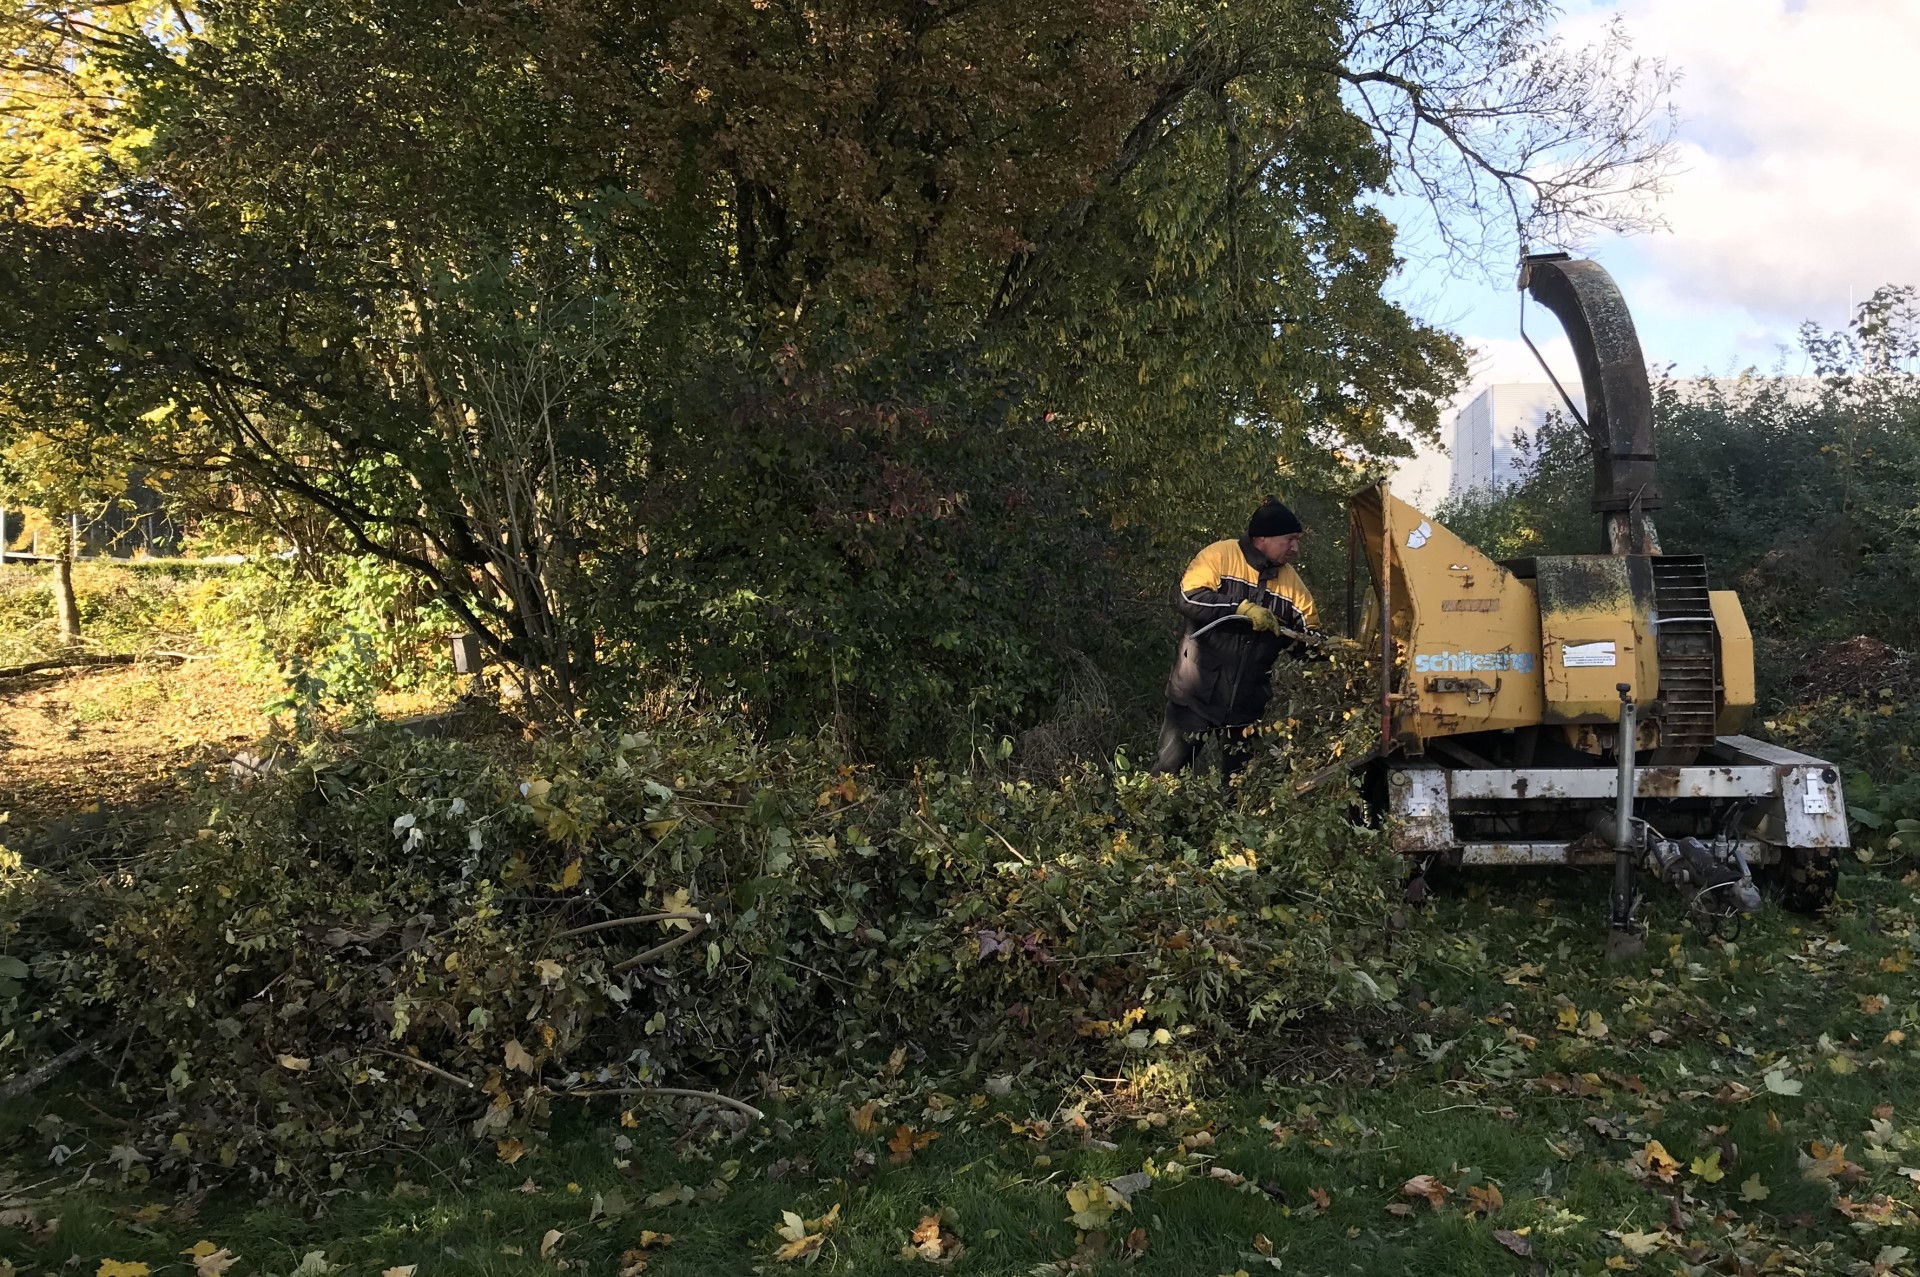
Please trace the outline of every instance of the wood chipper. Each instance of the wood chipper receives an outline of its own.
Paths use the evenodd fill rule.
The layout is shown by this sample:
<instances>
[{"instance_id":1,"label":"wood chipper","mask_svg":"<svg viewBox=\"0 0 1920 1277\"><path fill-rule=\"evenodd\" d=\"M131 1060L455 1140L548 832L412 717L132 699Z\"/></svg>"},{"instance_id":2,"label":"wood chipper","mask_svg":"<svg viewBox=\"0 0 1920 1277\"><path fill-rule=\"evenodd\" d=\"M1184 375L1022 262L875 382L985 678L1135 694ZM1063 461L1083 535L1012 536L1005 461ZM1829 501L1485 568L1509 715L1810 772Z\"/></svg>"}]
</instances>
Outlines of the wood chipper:
<instances>
[{"instance_id":1,"label":"wood chipper","mask_svg":"<svg viewBox=\"0 0 1920 1277\"><path fill-rule=\"evenodd\" d=\"M1519 286L1560 319L1574 349L1584 386L1585 413L1560 392L1593 447L1601 553L1493 561L1379 483L1350 500L1349 633L1357 603L1355 564L1363 557L1373 590L1360 640L1380 655L1380 738L1367 778L1368 795L1391 819L1393 846L1411 860L1416 898L1434 866L1614 865L1609 953L1637 951L1639 883L1644 875L1680 890L1697 925L1709 932L1731 933L1761 905L1754 872L1777 873L1788 908L1815 910L1831 896L1835 857L1849 842L1839 772L1822 760L1741 735L1755 700L1752 640L1737 594L1711 588L1703 557L1662 553L1651 515L1658 509L1651 389L1637 335L1616 284L1600 265L1555 253L1523 258Z\"/></svg>"}]
</instances>

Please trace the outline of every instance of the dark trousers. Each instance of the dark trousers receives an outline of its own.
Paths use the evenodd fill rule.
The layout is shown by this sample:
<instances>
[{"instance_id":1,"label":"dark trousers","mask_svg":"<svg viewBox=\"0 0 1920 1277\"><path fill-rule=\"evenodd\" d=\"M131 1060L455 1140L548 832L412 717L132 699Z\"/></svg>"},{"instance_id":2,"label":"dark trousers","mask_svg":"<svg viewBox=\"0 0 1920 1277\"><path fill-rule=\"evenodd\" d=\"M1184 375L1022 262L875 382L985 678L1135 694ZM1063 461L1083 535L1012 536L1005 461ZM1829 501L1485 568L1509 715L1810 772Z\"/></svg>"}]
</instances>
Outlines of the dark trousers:
<instances>
[{"instance_id":1,"label":"dark trousers","mask_svg":"<svg viewBox=\"0 0 1920 1277\"><path fill-rule=\"evenodd\" d=\"M1251 757L1252 741L1241 734L1243 729L1234 727L1196 733L1184 731L1176 723L1173 707L1169 704L1160 729L1155 769L1155 773L1172 773L1191 767L1209 739L1218 739L1221 743L1223 779L1229 778L1239 771Z\"/></svg>"}]
</instances>

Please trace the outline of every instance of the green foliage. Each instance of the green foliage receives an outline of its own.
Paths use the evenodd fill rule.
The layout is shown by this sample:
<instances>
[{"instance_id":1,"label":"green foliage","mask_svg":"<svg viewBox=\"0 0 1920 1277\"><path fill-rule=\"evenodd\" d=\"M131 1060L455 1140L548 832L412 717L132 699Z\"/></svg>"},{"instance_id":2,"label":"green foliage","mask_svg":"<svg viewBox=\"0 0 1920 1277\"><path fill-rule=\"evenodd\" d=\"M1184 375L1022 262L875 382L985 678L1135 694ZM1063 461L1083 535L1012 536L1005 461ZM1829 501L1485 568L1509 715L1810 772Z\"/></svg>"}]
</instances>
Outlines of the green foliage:
<instances>
[{"instance_id":1,"label":"green foliage","mask_svg":"<svg viewBox=\"0 0 1920 1277\"><path fill-rule=\"evenodd\" d=\"M184 567L136 568L81 562L72 569L82 625L90 649L99 652L143 652L158 647L191 646L197 639L210 598L219 592L225 573ZM52 566L11 564L0 575L0 667L51 657L62 650L54 617Z\"/></svg>"},{"instance_id":2,"label":"green foliage","mask_svg":"<svg viewBox=\"0 0 1920 1277\"><path fill-rule=\"evenodd\" d=\"M124 78L112 126L143 136L124 174L69 220L0 223L0 287L23 301L0 314L0 414L78 456L103 439L123 441L202 502L274 527L324 520L331 538L417 575L561 719L630 700L637 684L698 685L777 730L831 721L863 754L899 763L929 743L1031 724L1086 661L1135 687L1140 623L1108 600L1161 599L1181 556L1237 525L1263 492L1334 484L1404 448L1388 422L1427 427L1464 365L1458 345L1383 298L1395 237L1370 195L1443 152L1530 173L1553 136L1552 177L1526 186L1545 211L1604 219L1591 197L1651 147L1642 67L1567 63L1541 3L1416 6L1245 0L1201 10L1179 3L855 7L829 11L751 0L614 9L493 3L402 6L373 23L353 4L228 0L194 9L193 30L102 33L61 5L31 0L26 13Z\"/></svg>"},{"instance_id":3,"label":"green foliage","mask_svg":"<svg viewBox=\"0 0 1920 1277\"><path fill-rule=\"evenodd\" d=\"M338 710L358 718L372 717L376 699L386 693L428 687L445 690L451 677L446 641L459 627L446 608L427 595L418 577L376 557L338 554L287 558L256 554L224 581L220 591L203 600L197 620L204 640L230 655L264 687L289 690L278 706L304 714Z\"/></svg>"},{"instance_id":4,"label":"green foliage","mask_svg":"<svg viewBox=\"0 0 1920 1277\"><path fill-rule=\"evenodd\" d=\"M1892 375L1912 362L1920 331L1910 289L1885 288L1860 307L1849 336L1805 326L1801 337L1818 379L1707 381L1703 391L1659 383L1655 406L1663 507L1654 515L1666 551L1705 554L1718 583L1738 589L1756 641L1764 690L1778 693L1802 673L1817 646L1860 633L1903 647L1920 628L1920 546L1911 533L1920 481L1920 395L1911 376ZM1579 427L1561 419L1543 429L1523 479L1505 492L1470 497L1440 512L1450 527L1495 555L1593 552L1598 535L1588 504L1593 472Z\"/></svg>"},{"instance_id":5,"label":"green foliage","mask_svg":"<svg viewBox=\"0 0 1920 1277\"><path fill-rule=\"evenodd\" d=\"M1394 867L1372 833L1348 824L1345 793L1295 797L1290 771L1264 764L1227 791L1205 776L1183 780L1083 767L1056 787L928 770L895 785L806 744L759 745L740 732L690 725L656 732L574 736L523 752L381 734L356 747L312 744L251 785L213 787L157 825L97 823L16 861L0 897L0 953L30 968L0 1010L0 1072L13 1073L78 1036L125 1043L122 1096L143 1111L176 1115L134 1142L161 1169L247 1165L293 1179L357 1165L381 1147L444 1136L531 1139L561 1095L585 1087L792 1074L814 1062L883 1057L903 1042L956 1063L1120 1069L1173 1058L1251 1070L1276 1046L1275 1027L1319 1008L1379 999L1393 990L1375 952ZM664 910L710 915L696 935L684 919L625 921ZM652 950L638 971L619 964Z\"/></svg>"}]
</instances>

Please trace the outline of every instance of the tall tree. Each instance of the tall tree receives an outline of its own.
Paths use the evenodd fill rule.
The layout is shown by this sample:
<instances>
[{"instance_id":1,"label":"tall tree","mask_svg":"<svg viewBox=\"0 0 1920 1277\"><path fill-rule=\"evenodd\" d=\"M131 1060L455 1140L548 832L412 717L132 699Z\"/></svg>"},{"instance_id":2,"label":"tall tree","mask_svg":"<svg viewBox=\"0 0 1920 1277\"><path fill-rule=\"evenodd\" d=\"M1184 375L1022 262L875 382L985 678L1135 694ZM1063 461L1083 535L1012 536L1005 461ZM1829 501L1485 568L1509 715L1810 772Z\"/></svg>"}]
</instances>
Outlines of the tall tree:
<instances>
[{"instance_id":1,"label":"tall tree","mask_svg":"<svg viewBox=\"0 0 1920 1277\"><path fill-rule=\"evenodd\" d=\"M149 456L323 508L359 547L414 569L565 710L598 679L606 657L687 661L722 681L790 656L796 679L761 688L762 705L851 679L882 718L890 681L935 671L920 692L1017 712L1113 624L1112 608L1066 602L1127 589L1125 569L1286 479L1343 474L1402 447L1389 422L1429 429L1463 362L1457 344L1384 301L1395 237L1370 197L1396 180L1475 202L1464 181L1491 184L1519 220L1633 221L1632 193L1659 164L1659 70L1553 45L1544 4L1479 0L986 2L709 0L634 7L583 0L403 0L374 14L333 0L220 0L198 10L174 57L100 44L128 83L126 126L151 131L141 168L73 224L5 226L0 269L29 304L0 342L12 403L138 437ZM1033 540L1073 551L1020 559Z\"/></svg>"}]
</instances>

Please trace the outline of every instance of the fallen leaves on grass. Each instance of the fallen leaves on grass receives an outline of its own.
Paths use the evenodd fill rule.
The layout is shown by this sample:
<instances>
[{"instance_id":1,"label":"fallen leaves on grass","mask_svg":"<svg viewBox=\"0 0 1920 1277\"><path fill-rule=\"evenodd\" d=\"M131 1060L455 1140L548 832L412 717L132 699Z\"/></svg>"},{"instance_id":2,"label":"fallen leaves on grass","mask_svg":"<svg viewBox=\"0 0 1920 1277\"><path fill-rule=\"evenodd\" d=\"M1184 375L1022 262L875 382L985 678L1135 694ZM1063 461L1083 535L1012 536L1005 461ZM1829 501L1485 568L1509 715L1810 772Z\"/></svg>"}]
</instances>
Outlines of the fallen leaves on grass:
<instances>
[{"instance_id":1,"label":"fallen leaves on grass","mask_svg":"<svg viewBox=\"0 0 1920 1277\"><path fill-rule=\"evenodd\" d=\"M903 1124L898 1126L894 1135L888 1142L890 1161L895 1165L907 1165L916 1152L923 1150L940 1136L936 1131L915 1131L909 1126Z\"/></svg>"},{"instance_id":2,"label":"fallen leaves on grass","mask_svg":"<svg viewBox=\"0 0 1920 1277\"><path fill-rule=\"evenodd\" d=\"M638 1277L646 1268L651 1259L650 1251L666 1248L673 1243L673 1235L643 1229L637 1246L621 1253L617 1277Z\"/></svg>"},{"instance_id":3,"label":"fallen leaves on grass","mask_svg":"<svg viewBox=\"0 0 1920 1277\"><path fill-rule=\"evenodd\" d=\"M211 1241L203 1240L180 1253L193 1259L196 1277L219 1277L239 1259L226 1248L216 1248Z\"/></svg>"},{"instance_id":4,"label":"fallen leaves on grass","mask_svg":"<svg viewBox=\"0 0 1920 1277\"><path fill-rule=\"evenodd\" d=\"M1707 1183L1719 1183L1726 1175L1721 1166L1721 1151L1717 1148L1703 1157L1694 1157L1689 1168L1692 1174Z\"/></svg>"},{"instance_id":5,"label":"fallen leaves on grass","mask_svg":"<svg viewBox=\"0 0 1920 1277\"><path fill-rule=\"evenodd\" d=\"M1636 1178L1651 1178L1663 1183L1671 1183L1680 1167L1679 1163L1657 1139L1650 1139L1644 1148L1631 1154L1628 1160L1627 1169Z\"/></svg>"},{"instance_id":6,"label":"fallen leaves on grass","mask_svg":"<svg viewBox=\"0 0 1920 1277\"><path fill-rule=\"evenodd\" d=\"M1815 1140L1810 1143L1808 1152L1799 1154L1799 1165L1804 1179L1817 1182L1850 1175L1857 1176L1862 1173L1859 1167L1846 1159L1846 1144L1825 1144L1821 1141Z\"/></svg>"},{"instance_id":7,"label":"fallen leaves on grass","mask_svg":"<svg viewBox=\"0 0 1920 1277\"><path fill-rule=\"evenodd\" d=\"M96 1271L95 1277L148 1277L151 1268L144 1263L102 1259Z\"/></svg>"},{"instance_id":8,"label":"fallen leaves on grass","mask_svg":"<svg viewBox=\"0 0 1920 1277\"><path fill-rule=\"evenodd\" d=\"M1774 1069L1767 1072L1764 1076L1764 1083L1767 1090L1772 1093L1785 1096L1798 1096L1804 1088L1804 1083L1798 1080L1788 1078L1782 1070Z\"/></svg>"},{"instance_id":9,"label":"fallen leaves on grass","mask_svg":"<svg viewBox=\"0 0 1920 1277\"><path fill-rule=\"evenodd\" d=\"M1440 1210L1453 1190L1440 1182L1430 1174L1422 1174L1411 1178L1404 1183L1401 1190L1402 1196L1423 1198L1429 1202L1433 1211Z\"/></svg>"},{"instance_id":10,"label":"fallen leaves on grass","mask_svg":"<svg viewBox=\"0 0 1920 1277\"><path fill-rule=\"evenodd\" d=\"M1530 1240L1524 1233L1515 1230L1501 1229L1493 1233L1494 1240L1517 1256L1529 1258L1532 1254L1532 1245Z\"/></svg>"},{"instance_id":11,"label":"fallen leaves on grass","mask_svg":"<svg viewBox=\"0 0 1920 1277\"><path fill-rule=\"evenodd\" d=\"M1070 1211L1069 1220L1077 1228L1090 1231L1103 1228L1117 1209L1132 1209L1125 1195L1096 1179L1088 1179L1069 1187L1066 1196Z\"/></svg>"},{"instance_id":12,"label":"fallen leaves on grass","mask_svg":"<svg viewBox=\"0 0 1920 1277\"><path fill-rule=\"evenodd\" d=\"M1485 1185L1468 1185L1465 1190L1465 1199L1462 1208L1464 1214L1470 1216L1477 1214L1490 1216L1502 1208L1504 1201L1501 1191L1496 1184L1489 1183Z\"/></svg>"},{"instance_id":13,"label":"fallen leaves on grass","mask_svg":"<svg viewBox=\"0 0 1920 1277\"><path fill-rule=\"evenodd\" d=\"M901 1251L901 1259L916 1259L944 1267L952 1265L965 1253L965 1246L955 1230L957 1225L957 1215L949 1208L936 1213L924 1215L910 1235L909 1244Z\"/></svg>"},{"instance_id":14,"label":"fallen leaves on grass","mask_svg":"<svg viewBox=\"0 0 1920 1277\"><path fill-rule=\"evenodd\" d=\"M841 1206L837 1202L825 1215L809 1221L797 1213L786 1211L782 1213L782 1221L777 1230L784 1243L774 1251L774 1258L781 1263L812 1262L817 1260L828 1234L837 1223Z\"/></svg>"},{"instance_id":15,"label":"fallen leaves on grass","mask_svg":"<svg viewBox=\"0 0 1920 1277\"><path fill-rule=\"evenodd\" d=\"M877 1100L868 1100L862 1106L848 1106L848 1118L850 1127L855 1134L864 1136L872 1133L875 1129L876 1117L881 1103Z\"/></svg>"},{"instance_id":16,"label":"fallen leaves on grass","mask_svg":"<svg viewBox=\"0 0 1920 1277\"><path fill-rule=\"evenodd\" d=\"M1769 1196L1770 1190L1761 1182L1759 1174L1755 1173L1741 1184L1740 1192L1743 1201L1756 1202L1763 1200Z\"/></svg>"},{"instance_id":17,"label":"fallen leaves on grass","mask_svg":"<svg viewBox=\"0 0 1920 1277\"><path fill-rule=\"evenodd\" d=\"M1612 1234L1626 1252L1638 1257L1644 1257L1651 1254L1662 1245L1671 1243L1674 1239L1665 1229L1652 1232L1625 1231Z\"/></svg>"}]
</instances>

